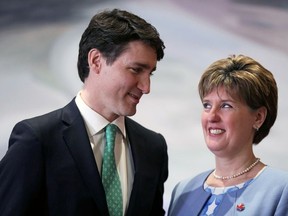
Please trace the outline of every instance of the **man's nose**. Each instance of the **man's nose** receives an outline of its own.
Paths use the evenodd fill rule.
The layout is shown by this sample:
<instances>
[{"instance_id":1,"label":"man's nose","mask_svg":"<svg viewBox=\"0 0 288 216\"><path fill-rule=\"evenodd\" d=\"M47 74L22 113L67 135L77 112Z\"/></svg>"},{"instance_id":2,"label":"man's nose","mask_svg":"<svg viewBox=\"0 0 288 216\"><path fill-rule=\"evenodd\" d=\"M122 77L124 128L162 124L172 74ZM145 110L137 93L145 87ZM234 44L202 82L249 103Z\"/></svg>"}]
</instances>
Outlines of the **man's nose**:
<instances>
[{"instance_id":1,"label":"man's nose","mask_svg":"<svg viewBox=\"0 0 288 216\"><path fill-rule=\"evenodd\" d=\"M149 94L150 92L150 76L148 77L142 77L138 83L138 87L142 92L144 94Z\"/></svg>"}]
</instances>

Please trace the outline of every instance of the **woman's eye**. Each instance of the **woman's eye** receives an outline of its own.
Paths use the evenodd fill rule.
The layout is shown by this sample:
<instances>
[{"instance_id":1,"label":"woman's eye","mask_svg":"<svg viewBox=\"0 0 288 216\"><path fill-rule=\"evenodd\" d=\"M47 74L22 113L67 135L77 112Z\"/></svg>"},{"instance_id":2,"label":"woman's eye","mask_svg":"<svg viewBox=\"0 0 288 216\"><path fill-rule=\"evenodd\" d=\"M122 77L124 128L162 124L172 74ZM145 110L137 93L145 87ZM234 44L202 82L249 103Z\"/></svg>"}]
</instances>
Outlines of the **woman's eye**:
<instances>
[{"instance_id":1,"label":"woman's eye","mask_svg":"<svg viewBox=\"0 0 288 216\"><path fill-rule=\"evenodd\" d=\"M206 109L210 109L211 107L212 106L208 103L203 103L203 108Z\"/></svg>"},{"instance_id":2,"label":"woman's eye","mask_svg":"<svg viewBox=\"0 0 288 216\"><path fill-rule=\"evenodd\" d=\"M221 105L221 108L231 108L233 107L229 104L225 103Z\"/></svg>"}]
</instances>

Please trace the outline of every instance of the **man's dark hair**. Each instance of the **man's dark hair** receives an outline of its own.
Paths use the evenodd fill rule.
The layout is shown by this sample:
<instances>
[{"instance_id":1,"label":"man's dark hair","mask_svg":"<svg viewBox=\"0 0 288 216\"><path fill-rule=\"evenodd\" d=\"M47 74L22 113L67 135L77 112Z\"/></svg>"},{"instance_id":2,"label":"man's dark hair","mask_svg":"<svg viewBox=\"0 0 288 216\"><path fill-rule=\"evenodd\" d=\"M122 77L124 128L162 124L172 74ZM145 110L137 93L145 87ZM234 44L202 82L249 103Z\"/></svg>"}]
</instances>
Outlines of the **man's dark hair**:
<instances>
[{"instance_id":1,"label":"man's dark hair","mask_svg":"<svg viewBox=\"0 0 288 216\"><path fill-rule=\"evenodd\" d=\"M111 65L121 54L125 49L128 43L132 41L141 41L155 49L157 56L157 60L160 61L164 56L164 50L165 46L163 42L160 38L159 34L155 27L148 23L143 19L136 15L126 11L117 9L110 10L106 10L95 15L91 20L88 26L84 32L79 43L78 65L78 73L82 83L87 78L89 73L88 56L89 51L94 48L100 51L102 55L106 58L106 62Z\"/></svg>"}]
</instances>

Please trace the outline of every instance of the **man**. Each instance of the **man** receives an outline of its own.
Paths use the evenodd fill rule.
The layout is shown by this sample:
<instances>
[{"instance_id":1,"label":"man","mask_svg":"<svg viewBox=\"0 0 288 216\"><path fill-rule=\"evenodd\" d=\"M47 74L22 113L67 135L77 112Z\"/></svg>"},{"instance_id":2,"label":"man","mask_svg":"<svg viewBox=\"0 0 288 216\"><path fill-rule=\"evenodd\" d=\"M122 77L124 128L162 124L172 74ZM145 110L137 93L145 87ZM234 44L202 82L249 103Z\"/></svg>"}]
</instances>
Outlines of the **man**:
<instances>
[{"instance_id":1,"label":"man","mask_svg":"<svg viewBox=\"0 0 288 216\"><path fill-rule=\"evenodd\" d=\"M28 216L51 215L69 216L124 215L138 216L145 215L164 215L163 204L164 183L168 176L168 165L167 146L163 136L145 128L128 117L136 114L136 107L143 94L150 93L150 76L156 69L157 62L163 58L165 46L154 27L141 18L126 11L115 9L96 14L83 34L79 45L78 68L79 77L84 84L82 89L72 101L63 108L41 116L22 121L14 127L9 142L9 149L0 163L0 216L6 216L11 215L15 216L22 215ZM105 129L108 124L116 125L116 140L113 158L116 162L117 174L113 175L118 182L117 191L109 192L103 179L104 163L106 148L106 134ZM111 202L107 194L118 195L119 201ZM118 214L114 213L117 207Z\"/></svg>"}]
</instances>

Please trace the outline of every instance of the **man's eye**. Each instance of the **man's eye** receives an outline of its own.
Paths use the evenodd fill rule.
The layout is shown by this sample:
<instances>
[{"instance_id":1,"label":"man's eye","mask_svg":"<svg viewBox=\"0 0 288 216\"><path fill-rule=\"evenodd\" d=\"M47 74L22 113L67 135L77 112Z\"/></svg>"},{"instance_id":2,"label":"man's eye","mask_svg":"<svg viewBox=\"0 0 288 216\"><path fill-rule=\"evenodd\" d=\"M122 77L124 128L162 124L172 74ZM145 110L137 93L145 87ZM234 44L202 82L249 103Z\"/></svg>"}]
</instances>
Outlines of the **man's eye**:
<instances>
[{"instance_id":1,"label":"man's eye","mask_svg":"<svg viewBox=\"0 0 288 216\"><path fill-rule=\"evenodd\" d=\"M142 70L142 68L131 68L131 70L135 73L140 73Z\"/></svg>"}]
</instances>

